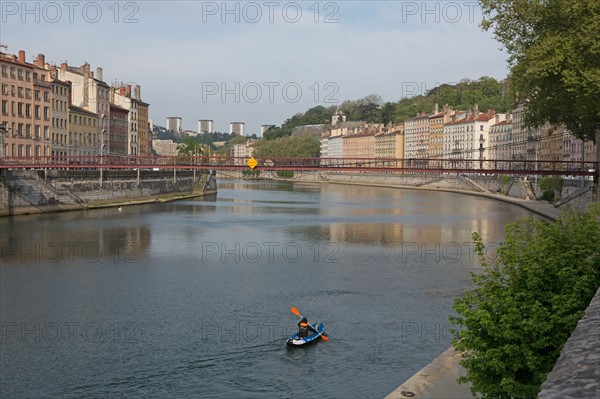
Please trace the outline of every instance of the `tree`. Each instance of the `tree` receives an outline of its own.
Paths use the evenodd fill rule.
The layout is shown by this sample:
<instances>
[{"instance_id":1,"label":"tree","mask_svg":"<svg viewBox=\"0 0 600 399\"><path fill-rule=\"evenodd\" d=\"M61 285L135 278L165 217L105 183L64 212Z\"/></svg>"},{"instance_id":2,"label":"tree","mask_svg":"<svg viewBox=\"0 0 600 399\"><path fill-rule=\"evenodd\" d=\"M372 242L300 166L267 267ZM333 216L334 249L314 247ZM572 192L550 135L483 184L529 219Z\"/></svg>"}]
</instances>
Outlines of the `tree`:
<instances>
[{"instance_id":1,"label":"tree","mask_svg":"<svg viewBox=\"0 0 600 399\"><path fill-rule=\"evenodd\" d=\"M541 126L546 122L564 125L579 138L597 143L597 159L600 163L600 42L600 0L535 0L525 1L503 0L481 0L484 19L481 27L486 30L493 29L496 39L504 45L509 55L509 64L511 68L511 85L520 100L527 100L528 110L524 123L531 127Z\"/></svg>"},{"instance_id":2,"label":"tree","mask_svg":"<svg viewBox=\"0 0 600 399\"><path fill-rule=\"evenodd\" d=\"M255 149L253 155L256 157L264 158L271 157L303 157L308 158L315 157L319 157L320 151L320 143L318 138L309 134L308 134L297 137L285 137L274 140L263 140L256 143Z\"/></svg>"},{"instance_id":3,"label":"tree","mask_svg":"<svg viewBox=\"0 0 600 399\"><path fill-rule=\"evenodd\" d=\"M600 203L594 203L586 213L565 212L554 224L530 218L511 223L506 228L506 238L498 248L495 260L486 259L484 246L479 236L474 234L475 249L481 258L483 272L479 274L471 273L475 288L453 302L457 315L449 318L455 327L453 344L462 354L461 364L467 371L466 377L460 377L459 382L471 382L473 394L479 393L482 398L535 398L542 384L558 357L562 348L600 284Z\"/></svg>"},{"instance_id":4,"label":"tree","mask_svg":"<svg viewBox=\"0 0 600 399\"><path fill-rule=\"evenodd\" d=\"M184 142L177 145L177 151L178 155L183 156L198 156L204 154L204 146L196 141L193 137L188 137Z\"/></svg>"}]
</instances>

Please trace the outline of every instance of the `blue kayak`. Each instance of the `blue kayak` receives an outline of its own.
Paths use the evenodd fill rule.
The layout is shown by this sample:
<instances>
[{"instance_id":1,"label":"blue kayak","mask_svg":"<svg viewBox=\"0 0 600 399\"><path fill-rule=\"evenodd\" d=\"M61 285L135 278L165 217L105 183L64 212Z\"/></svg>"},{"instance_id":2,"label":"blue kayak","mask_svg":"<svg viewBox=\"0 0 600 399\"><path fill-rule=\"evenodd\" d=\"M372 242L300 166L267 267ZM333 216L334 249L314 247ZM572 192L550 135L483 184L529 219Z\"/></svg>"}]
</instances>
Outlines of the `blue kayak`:
<instances>
[{"instance_id":1,"label":"blue kayak","mask_svg":"<svg viewBox=\"0 0 600 399\"><path fill-rule=\"evenodd\" d=\"M324 324L317 321L311 326L318 332L307 335L309 336L302 338L298 338L298 332L289 337L286 342L288 346L301 346L309 344L316 341L320 339L324 332Z\"/></svg>"}]
</instances>

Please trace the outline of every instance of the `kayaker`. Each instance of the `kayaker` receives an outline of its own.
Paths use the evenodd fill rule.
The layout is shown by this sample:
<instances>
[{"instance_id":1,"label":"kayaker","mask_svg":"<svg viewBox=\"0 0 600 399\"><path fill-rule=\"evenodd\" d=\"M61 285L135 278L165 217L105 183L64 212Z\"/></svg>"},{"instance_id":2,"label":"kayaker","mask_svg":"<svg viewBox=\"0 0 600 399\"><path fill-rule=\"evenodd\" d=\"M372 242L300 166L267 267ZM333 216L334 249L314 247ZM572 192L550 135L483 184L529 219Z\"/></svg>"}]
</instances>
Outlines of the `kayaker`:
<instances>
[{"instance_id":1,"label":"kayaker","mask_svg":"<svg viewBox=\"0 0 600 399\"><path fill-rule=\"evenodd\" d=\"M303 317L301 321L298 324L299 331L298 336L301 338L307 337L309 335L309 331L316 333L317 331L309 324L307 318Z\"/></svg>"}]
</instances>

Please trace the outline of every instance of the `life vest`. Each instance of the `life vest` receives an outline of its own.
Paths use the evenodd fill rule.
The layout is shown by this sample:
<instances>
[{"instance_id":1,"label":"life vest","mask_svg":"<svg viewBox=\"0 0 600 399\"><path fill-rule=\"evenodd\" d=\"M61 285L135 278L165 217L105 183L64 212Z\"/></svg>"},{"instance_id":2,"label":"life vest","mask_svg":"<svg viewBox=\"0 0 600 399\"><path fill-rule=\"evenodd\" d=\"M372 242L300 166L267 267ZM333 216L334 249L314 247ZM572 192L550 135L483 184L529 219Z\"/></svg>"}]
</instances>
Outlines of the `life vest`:
<instances>
[{"instance_id":1,"label":"life vest","mask_svg":"<svg viewBox=\"0 0 600 399\"><path fill-rule=\"evenodd\" d=\"M303 322L299 322L298 324L299 328L299 332L298 336L302 338L307 337L308 335L309 330L309 326L308 323Z\"/></svg>"}]
</instances>

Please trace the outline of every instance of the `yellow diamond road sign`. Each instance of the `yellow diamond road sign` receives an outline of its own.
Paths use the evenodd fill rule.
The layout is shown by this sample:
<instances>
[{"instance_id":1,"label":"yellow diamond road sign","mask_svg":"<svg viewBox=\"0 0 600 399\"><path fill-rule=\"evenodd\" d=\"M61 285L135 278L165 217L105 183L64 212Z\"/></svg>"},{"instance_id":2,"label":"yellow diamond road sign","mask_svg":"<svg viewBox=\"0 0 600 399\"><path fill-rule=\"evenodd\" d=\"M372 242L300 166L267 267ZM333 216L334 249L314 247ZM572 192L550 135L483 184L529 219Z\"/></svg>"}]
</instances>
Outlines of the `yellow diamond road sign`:
<instances>
[{"instance_id":1,"label":"yellow diamond road sign","mask_svg":"<svg viewBox=\"0 0 600 399\"><path fill-rule=\"evenodd\" d=\"M258 162L252 157L248 160L247 165L252 169L254 169L258 164Z\"/></svg>"}]
</instances>

